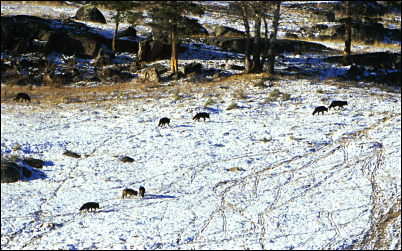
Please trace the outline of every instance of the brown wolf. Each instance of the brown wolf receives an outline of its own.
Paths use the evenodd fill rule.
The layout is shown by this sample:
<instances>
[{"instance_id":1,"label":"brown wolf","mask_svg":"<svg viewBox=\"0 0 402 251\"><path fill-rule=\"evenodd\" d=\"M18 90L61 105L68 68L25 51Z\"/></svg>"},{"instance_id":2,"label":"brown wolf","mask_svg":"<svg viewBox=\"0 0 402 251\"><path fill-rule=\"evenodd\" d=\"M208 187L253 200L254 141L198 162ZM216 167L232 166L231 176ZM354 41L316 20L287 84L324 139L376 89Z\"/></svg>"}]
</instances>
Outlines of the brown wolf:
<instances>
[{"instance_id":1,"label":"brown wolf","mask_svg":"<svg viewBox=\"0 0 402 251\"><path fill-rule=\"evenodd\" d=\"M157 126L162 126L166 124L169 126L170 120L169 118L165 117L163 118L161 118L159 122L159 125Z\"/></svg>"},{"instance_id":2,"label":"brown wolf","mask_svg":"<svg viewBox=\"0 0 402 251\"><path fill-rule=\"evenodd\" d=\"M90 209L92 213L92 208L95 212L97 208L98 210L99 208L99 203L93 202L88 202L84 204L80 209L80 211L87 209L85 210L90 211Z\"/></svg>"},{"instance_id":3,"label":"brown wolf","mask_svg":"<svg viewBox=\"0 0 402 251\"><path fill-rule=\"evenodd\" d=\"M19 101L21 98L22 103L24 101L31 101L31 99L29 95L25 93L19 93L17 94L15 99L12 100L15 101Z\"/></svg>"},{"instance_id":4,"label":"brown wolf","mask_svg":"<svg viewBox=\"0 0 402 251\"><path fill-rule=\"evenodd\" d=\"M142 197L144 197L145 193L145 188L141 186L139 189L139 195Z\"/></svg>"},{"instance_id":5,"label":"brown wolf","mask_svg":"<svg viewBox=\"0 0 402 251\"><path fill-rule=\"evenodd\" d=\"M207 117L208 119L210 118L209 114L205 112L200 112L202 113L197 113L193 118L193 120L198 121L201 119L199 118L204 118L204 122L205 121Z\"/></svg>"},{"instance_id":6,"label":"brown wolf","mask_svg":"<svg viewBox=\"0 0 402 251\"><path fill-rule=\"evenodd\" d=\"M318 106L320 107L316 107L313 112L313 116L315 113L319 114L321 112L323 115L326 110L328 113L328 109L324 106Z\"/></svg>"},{"instance_id":7,"label":"brown wolf","mask_svg":"<svg viewBox=\"0 0 402 251\"><path fill-rule=\"evenodd\" d=\"M124 189L122 194L122 198L124 198L128 196L129 195L131 196L129 197L136 196L137 196L138 193L136 193L138 192L132 189Z\"/></svg>"},{"instance_id":8,"label":"brown wolf","mask_svg":"<svg viewBox=\"0 0 402 251\"><path fill-rule=\"evenodd\" d=\"M343 106L348 105L347 101L333 101L328 108L329 109L333 107L335 110L335 106L336 107L338 106L339 108L337 109L343 108Z\"/></svg>"}]
</instances>

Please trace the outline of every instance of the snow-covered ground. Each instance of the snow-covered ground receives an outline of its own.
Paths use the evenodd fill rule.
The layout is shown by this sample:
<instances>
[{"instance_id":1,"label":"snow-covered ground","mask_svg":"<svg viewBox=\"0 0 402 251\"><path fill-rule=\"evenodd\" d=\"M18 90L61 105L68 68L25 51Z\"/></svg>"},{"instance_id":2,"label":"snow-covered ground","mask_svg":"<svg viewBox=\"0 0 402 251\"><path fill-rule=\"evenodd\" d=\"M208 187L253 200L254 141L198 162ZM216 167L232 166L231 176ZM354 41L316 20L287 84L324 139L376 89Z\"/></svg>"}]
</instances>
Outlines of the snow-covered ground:
<instances>
[{"instance_id":1,"label":"snow-covered ground","mask_svg":"<svg viewBox=\"0 0 402 251\"><path fill-rule=\"evenodd\" d=\"M6 102L1 104L1 152L3 156L33 157L44 160L46 165L30 179L8 184L1 184L1 249L314 249L373 248L383 244L390 249L400 249L401 145L401 93L389 93L373 88L338 87L331 79L315 81L280 77L275 81L266 80L266 88L252 87L259 77L230 77L216 84L202 84L180 80L175 83L182 92L179 99L173 92L158 93L158 98L149 97L129 99L123 96L116 100L51 105L37 102L27 103ZM323 115L312 116L313 108L323 105L328 106L332 100L348 100L346 109L332 109ZM137 190L142 185L146 190L145 197L121 199L122 189L131 188ZM99 202L100 209L93 213L79 213L79 208L88 201ZM287 100L265 101L275 89L292 96ZM195 122L191 117L202 111L210 113L210 120ZM171 119L170 127L157 127L160 118L167 116ZM66 149L82 155L77 159L62 155ZM132 163L120 162L123 155L135 159ZM226 110L232 102L238 103L239 108ZM216 102L207 107L203 105L211 98ZM234 97L242 89L243 95ZM209 68L203 60L203 68ZM198 91L189 92L188 87Z\"/></svg>"},{"instance_id":2,"label":"snow-covered ground","mask_svg":"<svg viewBox=\"0 0 402 251\"><path fill-rule=\"evenodd\" d=\"M41 170L45 177L1 185L2 249L178 249L224 249L241 248L268 249L291 248L304 249L345 248L361 240L376 222L376 217L383 217L394 204L400 203L401 183L401 95L353 88L340 90L332 86L302 81L281 81L278 88L282 92L291 94L291 100L263 103L272 88L259 89L248 87L248 83L238 83L245 91L246 99L236 100L239 109L226 110L232 99L229 95L217 97L217 102L208 108L202 108L207 98L196 94L177 100L172 98L111 101L94 104L61 104L56 107L10 103L1 105L1 154L40 158L48 164ZM323 100L347 100L349 105L339 110L332 109L323 115L311 116L315 106L329 104ZM146 198L120 199L123 188L137 189L141 186L146 188ZM80 206L87 201L100 202L100 210L95 213L78 214ZM197 111L207 111L212 115L210 120L193 122L192 117ZM171 117L171 127L156 127L162 116ZM82 158L76 159L62 155L66 149L81 154ZM134 163L123 163L118 159L127 155L134 159ZM20 150L12 150L16 144L21 146Z\"/></svg>"}]
</instances>

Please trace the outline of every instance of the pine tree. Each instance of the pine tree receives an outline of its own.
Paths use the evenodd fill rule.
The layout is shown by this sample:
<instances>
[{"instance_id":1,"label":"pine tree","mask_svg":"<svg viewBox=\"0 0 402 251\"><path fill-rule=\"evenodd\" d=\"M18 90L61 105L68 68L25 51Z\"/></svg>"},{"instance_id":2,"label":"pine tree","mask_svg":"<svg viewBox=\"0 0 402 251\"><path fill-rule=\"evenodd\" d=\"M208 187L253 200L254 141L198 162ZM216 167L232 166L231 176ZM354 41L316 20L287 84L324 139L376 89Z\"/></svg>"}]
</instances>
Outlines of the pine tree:
<instances>
[{"instance_id":1,"label":"pine tree","mask_svg":"<svg viewBox=\"0 0 402 251\"><path fill-rule=\"evenodd\" d=\"M351 64L350 60L351 48L351 42L352 36L351 31L352 19L350 9L350 1L346 1L346 10L345 29L345 44L344 53L343 64L345 65L349 65Z\"/></svg>"},{"instance_id":2,"label":"pine tree","mask_svg":"<svg viewBox=\"0 0 402 251\"><path fill-rule=\"evenodd\" d=\"M350 57L351 53L352 33L352 27L356 28L361 27L360 25L364 23L374 23L380 20L378 17L384 15L386 12L386 8L381 4L375 1L345 1L344 6L341 5L345 17L339 20L340 22L345 24L345 42L343 64L345 65L349 65L352 63Z\"/></svg>"},{"instance_id":3,"label":"pine tree","mask_svg":"<svg viewBox=\"0 0 402 251\"><path fill-rule=\"evenodd\" d=\"M117 38L117 34L120 21L126 20L129 24L135 25L138 21L142 19L142 13L133 11L133 8L137 7L140 3L142 1L94 1L95 6L96 5L101 5L106 7L111 10L115 11L115 13L112 17L113 20L115 20L115 30L114 35L112 41L112 51L114 55L116 50L115 47L116 42Z\"/></svg>"},{"instance_id":4,"label":"pine tree","mask_svg":"<svg viewBox=\"0 0 402 251\"><path fill-rule=\"evenodd\" d=\"M171 70L173 74L178 73L178 53L177 46L178 40L180 35L189 34L194 27L195 20L189 18L183 15L190 14L201 15L204 13L202 7L190 1L154 1L152 5L154 6L149 10L149 15L152 21L148 24L152 27L154 34L157 33L170 36L170 41L172 45L171 64Z\"/></svg>"}]
</instances>

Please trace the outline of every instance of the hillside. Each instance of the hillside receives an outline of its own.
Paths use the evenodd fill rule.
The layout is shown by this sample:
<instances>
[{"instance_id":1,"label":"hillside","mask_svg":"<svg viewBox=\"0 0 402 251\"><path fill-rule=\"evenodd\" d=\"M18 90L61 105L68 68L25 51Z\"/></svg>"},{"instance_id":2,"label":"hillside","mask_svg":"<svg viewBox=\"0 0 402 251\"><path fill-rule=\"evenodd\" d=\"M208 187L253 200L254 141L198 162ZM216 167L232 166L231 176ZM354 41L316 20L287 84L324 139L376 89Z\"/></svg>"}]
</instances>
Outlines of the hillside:
<instances>
[{"instance_id":1,"label":"hillside","mask_svg":"<svg viewBox=\"0 0 402 251\"><path fill-rule=\"evenodd\" d=\"M2 86L1 121L1 158L11 159L32 172L32 176L13 183L1 183L1 249L299 249L401 249L401 100L400 87L340 79L350 69L324 60L328 52L295 54L287 52L278 64L278 75L274 77L263 74L245 74L240 70L228 69L227 65L242 65L241 54L192 41L187 52L180 55L181 64L200 63L204 69L221 68L219 77L200 76L168 81L164 74L161 83L152 85L134 79L128 82L109 82L81 87L75 85L59 88ZM342 108L333 108L323 114L312 114L316 106L329 106L333 100L345 100L348 104ZM140 185L146 188L145 197L121 198L123 189L130 188L138 191ZM12 102L15 92L28 92L33 97L31 102ZM97 202L101 206L94 212L79 212L80 207L87 202ZM44 160L42 169L33 168L22 160L27 157ZM341 44L334 42L320 42L334 50L330 55L342 55ZM360 46L360 50L367 52L385 51L385 46ZM200 111L210 113L210 119L194 121L193 116ZM2 2L2 12L23 10ZM70 13L68 8L59 6L46 13ZM170 117L170 126L157 127L161 117ZM100 31L112 35L113 25L107 23ZM117 56L117 60L128 60L136 55L124 53ZM66 150L79 154L79 159L64 155ZM170 60L160 60L155 62L168 67ZM79 64L90 64L93 60L79 60ZM122 162L125 156L132 158L133 162ZM305 71L298 75L292 66ZM30 8L30 15L34 15L36 8ZM391 52L400 53L400 46ZM219 22L211 17L209 22Z\"/></svg>"}]
</instances>

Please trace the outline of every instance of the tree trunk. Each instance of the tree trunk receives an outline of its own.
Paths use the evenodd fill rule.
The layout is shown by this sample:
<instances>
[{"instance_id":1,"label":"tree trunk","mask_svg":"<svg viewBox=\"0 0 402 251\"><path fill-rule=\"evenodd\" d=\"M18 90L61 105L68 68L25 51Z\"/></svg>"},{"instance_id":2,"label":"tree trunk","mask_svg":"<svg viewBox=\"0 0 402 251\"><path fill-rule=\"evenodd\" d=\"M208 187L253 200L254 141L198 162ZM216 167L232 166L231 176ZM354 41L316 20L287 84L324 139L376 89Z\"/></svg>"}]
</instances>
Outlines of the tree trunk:
<instances>
[{"instance_id":1,"label":"tree trunk","mask_svg":"<svg viewBox=\"0 0 402 251\"><path fill-rule=\"evenodd\" d=\"M350 1L346 1L346 15L347 15L345 23L345 45L344 52L343 65L350 65L351 63L350 59L351 49L351 20L350 5Z\"/></svg>"},{"instance_id":2,"label":"tree trunk","mask_svg":"<svg viewBox=\"0 0 402 251\"><path fill-rule=\"evenodd\" d=\"M251 68L250 72L260 72L262 68L260 63L261 45L260 33L261 21L261 15L258 13L256 13L255 20L255 35L254 44L255 44L253 52L253 59Z\"/></svg>"},{"instance_id":3,"label":"tree trunk","mask_svg":"<svg viewBox=\"0 0 402 251\"><path fill-rule=\"evenodd\" d=\"M171 32L172 42L172 46L171 63L171 70L173 74L179 73L178 72L178 54L176 46L176 34L175 28L172 28Z\"/></svg>"},{"instance_id":4,"label":"tree trunk","mask_svg":"<svg viewBox=\"0 0 402 251\"><path fill-rule=\"evenodd\" d=\"M266 18L267 17L263 16L264 27L265 31L264 36L263 50L261 62L262 69L265 63L266 57L267 59L268 48L267 43L268 45L268 28Z\"/></svg>"},{"instance_id":5,"label":"tree trunk","mask_svg":"<svg viewBox=\"0 0 402 251\"><path fill-rule=\"evenodd\" d=\"M114 56L116 51L115 47L117 36L118 29L120 17L120 12L117 12L116 23L116 25L114 35L112 41L112 53Z\"/></svg>"},{"instance_id":6,"label":"tree trunk","mask_svg":"<svg viewBox=\"0 0 402 251\"><path fill-rule=\"evenodd\" d=\"M280 1L278 1L276 5L274 16L273 29L273 33L270 39L269 45L268 58L267 72L270 74L274 74L275 54L275 50L277 34L279 24L280 12Z\"/></svg>"},{"instance_id":7,"label":"tree trunk","mask_svg":"<svg viewBox=\"0 0 402 251\"><path fill-rule=\"evenodd\" d=\"M247 8L246 3L242 2L241 4L242 10L243 22L245 29L246 38L245 49L245 58L244 65L247 73L248 72L249 72L251 67L250 56L250 39L251 41L250 33L250 29L248 19L248 12Z\"/></svg>"}]
</instances>

